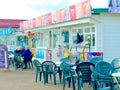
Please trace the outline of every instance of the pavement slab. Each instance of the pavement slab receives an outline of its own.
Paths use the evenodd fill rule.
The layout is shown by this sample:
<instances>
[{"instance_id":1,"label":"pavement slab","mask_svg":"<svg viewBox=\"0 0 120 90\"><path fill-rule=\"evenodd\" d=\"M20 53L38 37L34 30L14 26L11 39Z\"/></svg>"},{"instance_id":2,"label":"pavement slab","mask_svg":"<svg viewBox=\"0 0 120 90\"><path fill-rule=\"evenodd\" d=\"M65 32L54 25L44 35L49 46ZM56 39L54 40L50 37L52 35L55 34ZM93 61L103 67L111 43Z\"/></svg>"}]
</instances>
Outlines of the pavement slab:
<instances>
[{"instance_id":1,"label":"pavement slab","mask_svg":"<svg viewBox=\"0 0 120 90\"><path fill-rule=\"evenodd\" d=\"M0 90L62 90L62 84L60 84L58 77L57 80L57 84L55 85L49 80L50 81L46 84L44 84L43 80L43 76L42 78L42 81L37 80L39 81L36 83L35 80L35 69L27 69L23 70L19 69L18 70L12 69L7 70L5 69L0 69ZM85 85L84 88L84 90L92 90L91 86L89 85ZM68 85L66 85L65 90L72 90L72 86L71 88L68 88Z\"/></svg>"}]
</instances>

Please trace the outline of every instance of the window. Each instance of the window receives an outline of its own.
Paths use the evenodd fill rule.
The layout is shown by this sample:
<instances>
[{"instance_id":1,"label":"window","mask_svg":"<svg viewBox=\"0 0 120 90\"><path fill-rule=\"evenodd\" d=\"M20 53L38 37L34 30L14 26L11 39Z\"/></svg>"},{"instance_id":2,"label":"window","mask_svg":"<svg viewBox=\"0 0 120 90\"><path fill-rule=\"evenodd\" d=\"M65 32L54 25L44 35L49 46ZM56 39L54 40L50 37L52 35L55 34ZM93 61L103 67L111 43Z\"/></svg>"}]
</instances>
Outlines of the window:
<instances>
[{"instance_id":1,"label":"window","mask_svg":"<svg viewBox=\"0 0 120 90\"><path fill-rule=\"evenodd\" d=\"M90 33L90 26L89 28L85 28L85 33Z\"/></svg>"},{"instance_id":2,"label":"window","mask_svg":"<svg viewBox=\"0 0 120 90\"><path fill-rule=\"evenodd\" d=\"M95 46L95 34L92 34L92 39L91 37L92 40L92 44L91 42L92 46Z\"/></svg>"},{"instance_id":3,"label":"window","mask_svg":"<svg viewBox=\"0 0 120 90\"><path fill-rule=\"evenodd\" d=\"M83 37L84 40L82 41L87 42L88 42L88 36L90 39L90 44L93 48L95 45L95 27L93 25L92 27L90 26L88 27L82 27L75 29L72 30L72 43L75 43L77 33L84 35L83 36Z\"/></svg>"},{"instance_id":4,"label":"window","mask_svg":"<svg viewBox=\"0 0 120 90\"><path fill-rule=\"evenodd\" d=\"M73 29L72 32L72 34L76 34L77 33L77 29Z\"/></svg>"},{"instance_id":5,"label":"window","mask_svg":"<svg viewBox=\"0 0 120 90\"><path fill-rule=\"evenodd\" d=\"M36 33L35 32L36 40L36 47L42 47L43 45L43 33L38 33L40 32Z\"/></svg>"},{"instance_id":6,"label":"window","mask_svg":"<svg viewBox=\"0 0 120 90\"><path fill-rule=\"evenodd\" d=\"M83 33L83 29L78 29L78 33Z\"/></svg>"},{"instance_id":7,"label":"window","mask_svg":"<svg viewBox=\"0 0 120 90\"><path fill-rule=\"evenodd\" d=\"M53 48L54 48L58 47L59 43L60 39L59 41L60 37L59 39L60 35L59 33L61 32L57 31L54 31L53 34Z\"/></svg>"},{"instance_id":8,"label":"window","mask_svg":"<svg viewBox=\"0 0 120 90\"><path fill-rule=\"evenodd\" d=\"M95 32L95 27L92 27L92 32Z\"/></svg>"}]
</instances>

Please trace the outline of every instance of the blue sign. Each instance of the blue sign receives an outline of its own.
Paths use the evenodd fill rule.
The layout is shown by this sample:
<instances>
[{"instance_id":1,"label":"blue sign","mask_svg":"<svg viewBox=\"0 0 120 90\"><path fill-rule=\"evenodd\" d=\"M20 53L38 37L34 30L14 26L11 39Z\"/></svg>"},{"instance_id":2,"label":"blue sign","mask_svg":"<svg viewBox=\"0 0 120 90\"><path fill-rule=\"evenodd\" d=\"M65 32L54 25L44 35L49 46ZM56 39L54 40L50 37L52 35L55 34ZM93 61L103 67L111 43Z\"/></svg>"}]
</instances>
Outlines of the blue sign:
<instances>
[{"instance_id":1,"label":"blue sign","mask_svg":"<svg viewBox=\"0 0 120 90\"><path fill-rule=\"evenodd\" d=\"M0 36L4 36L12 34L12 27L10 25L9 27L4 29L0 30Z\"/></svg>"},{"instance_id":2,"label":"blue sign","mask_svg":"<svg viewBox=\"0 0 120 90\"><path fill-rule=\"evenodd\" d=\"M37 49L37 53L36 57L39 58L44 59L44 50L42 49Z\"/></svg>"},{"instance_id":3,"label":"blue sign","mask_svg":"<svg viewBox=\"0 0 120 90\"><path fill-rule=\"evenodd\" d=\"M8 68L9 67L8 60L8 50L7 46L6 46L2 44L0 44L0 68Z\"/></svg>"}]
</instances>

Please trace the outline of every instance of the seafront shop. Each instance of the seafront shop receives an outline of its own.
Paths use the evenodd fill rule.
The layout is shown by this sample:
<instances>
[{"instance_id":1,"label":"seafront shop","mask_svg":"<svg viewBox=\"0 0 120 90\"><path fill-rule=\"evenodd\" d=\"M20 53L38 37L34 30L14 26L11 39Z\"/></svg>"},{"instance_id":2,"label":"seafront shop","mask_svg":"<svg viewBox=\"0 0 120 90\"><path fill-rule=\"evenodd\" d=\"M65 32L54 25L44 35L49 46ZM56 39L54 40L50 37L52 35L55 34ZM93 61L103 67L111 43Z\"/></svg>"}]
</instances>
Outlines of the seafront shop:
<instances>
[{"instance_id":1,"label":"seafront shop","mask_svg":"<svg viewBox=\"0 0 120 90\"><path fill-rule=\"evenodd\" d=\"M39 58L45 60L51 60L55 61L60 59L62 57L67 57L69 53L71 53L73 57L79 54L78 53L79 51L81 60L86 60L91 59L89 58L93 56L92 55L98 56L102 56L102 51L96 52L95 43L95 26L92 22L91 24L92 19L90 18L91 16L91 9L89 0L84 2L74 5L70 6L67 8L61 9L56 11L55 14L49 13L48 14L37 17L30 20L25 21L21 23L21 29L23 33L27 33L28 35L28 45L32 48L34 53L34 57ZM77 46L77 53L76 53L75 46L75 42L77 33L78 33L84 36L84 41L82 42L87 42L89 37L91 38L90 43L90 52L88 47L85 48L85 44L81 45L80 44L78 48ZM82 5L86 5L86 7L82 7ZM73 50L69 51L71 47L73 48L71 49ZM84 52L83 54L83 49L85 49ZM77 13L76 11L77 9ZM32 25L31 23L32 21ZM88 51L89 53L87 53ZM84 59L83 57L84 55ZM82 10L84 11L81 11Z\"/></svg>"},{"instance_id":2,"label":"seafront shop","mask_svg":"<svg viewBox=\"0 0 120 90\"><path fill-rule=\"evenodd\" d=\"M25 20L21 19L0 19L0 44L6 45L8 49L8 51L13 51L17 48L18 44L19 46L21 41L22 43L22 40L18 40L19 37L21 37L21 38L25 35L23 34L21 33L20 26L20 22ZM20 35L22 34L22 36Z\"/></svg>"},{"instance_id":3,"label":"seafront shop","mask_svg":"<svg viewBox=\"0 0 120 90\"><path fill-rule=\"evenodd\" d=\"M43 60L48 60L59 61L59 59L63 57L67 57L69 53L73 56L70 57L75 57L78 55L81 60L84 61L88 60L94 56L102 56L105 61L109 61L116 57L120 54L118 51L118 47L114 49L114 45L115 47L119 44L116 45L111 42L108 41L114 41L114 43L118 43L119 42L115 41L119 39L114 37L115 34L116 36L119 31L118 30L119 27L114 23L119 22L120 16L119 14L113 14L109 13L108 8L91 9L89 0L86 0L86 1L70 6L69 7L58 10L53 14L54 13L49 13L45 15L39 16L30 20L25 21L20 24L22 32L28 34L28 44L32 49L34 53L34 58L39 58ZM79 33L79 35L83 35L83 42L78 45L75 42L77 33ZM116 29L113 36L113 29ZM117 52L112 53L111 50L115 51ZM75 45L76 46L78 46L76 51ZM115 38L109 38L111 37L111 36ZM71 47L75 47L73 48L71 50ZM87 43L89 40L89 44ZM90 46L90 47L87 46L91 45Z\"/></svg>"}]
</instances>

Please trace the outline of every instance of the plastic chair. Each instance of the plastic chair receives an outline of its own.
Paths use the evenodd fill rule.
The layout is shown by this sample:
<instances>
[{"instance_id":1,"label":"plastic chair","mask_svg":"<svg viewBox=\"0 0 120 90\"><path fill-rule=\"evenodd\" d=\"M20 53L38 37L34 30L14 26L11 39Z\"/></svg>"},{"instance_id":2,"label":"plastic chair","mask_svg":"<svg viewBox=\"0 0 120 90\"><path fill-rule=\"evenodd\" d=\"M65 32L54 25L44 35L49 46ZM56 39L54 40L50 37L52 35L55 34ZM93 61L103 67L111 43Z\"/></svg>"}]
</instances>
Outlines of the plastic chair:
<instances>
[{"instance_id":1,"label":"plastic chair","mask_svg":"<svg viewBox=\"0 0 120 90\"><path fill-rule=\"evenodd\" d=\"M61 62L65 62L69 64L71 64L71 59L69 58L61 58L60 60Z\"/></svg>"},{"instance_id":2,"label":"plastic chair","mask_svg":"<svg viewBox=\"0 0 120 90\"><path fill-rule=\"evenodd\" d=\"M113 79L111 75L113 70L113 69L110 63L103 61L99 62L98 62L95 68L91 67L92 75L92 82L94 82L93 86L94 85L95 85L94 88L94 90L115 90L114 85Z\"/></svg>"},{"instance_id":3,"label":"plastic chair","mask_svg":"<svg viewBox=\"0 0 120 90\"><path fill-rule=\"evenodd\" d=\"M103 61L102 57L96 56L92 58L91 57L90 62L93 63L95 66L98 62Z\"/></svg>"},{"instance_id":4,"label":"plastic chair","mask_svg":"<svg viewBox=\"0 0 120 90\"><path fill-rule=\"evenodd\" d=\"M32 53L29 57L29 60L27 60L27 64L29 67L29 69L34 67L33 66L32 59L33 55ZM30 66L30 64L31 64L31 65Z\"/></svg>"},{"instance_id":5,"label":"plastic chair","mask_svg":"<svg viewBox=\"0 0 120 90\"><path fill-rule=\"evenodd\" d=\"M120 58L116 58L112 60L111 64L114 70L112 71L115 72L120 72Z\"/></svg>"},{"instance_id":6,"label":"plastic chair","mask_svg":"<svg viewBox=\"0 0 120 90\"><path fill-rule=\"evenodd\" d=\"M83 88L83 83L89 83L90 85L91 81L91 73L92 73L90 69L90 66L96 67L95 66L93 63L87 62L81 62L81 63L77 65L76 70L77 76L78 74L78 90L82 90Z\"/></svg>"},{"instance_id":7,"label":"plastic chair","mask_svg":"<svg viewBox=\"0 0 120 90\"><path fill-rule=\"evenodd\" d=\"M15 62L14 61L14 52L10 51L8 51L8 55L9 65L14 67Z\"/></svg>"},{"instance_id":8,"label":"plastic chair","mask_svg":"<svg viewBox=\"0 0 120 90\"><path fill-rule=\"evenodd\" d=\"M94 69L96 68L92 66L90 66L90 70L92 71L91 78L93 90L97 90L97 84L96 86L98 76L98 72Z\"/></svg>"},{"instance_id":9,"label":"plastic chair","mask_svg":"<svg viewBox=\"0 0 120 90\"><path fill-rule=\"evenodd\" d=\"M111 64L113 68L113 72L120 72L120 58L116 58L112 60ZM118 82L120 83L120 77L117 77Z\"/></svg>"},{"instance_id":10,"label":"plastic chair","mask_svg":"<svg viewBox=\"0 0 120 90\"><path fill-rule=\"evenodd\" d=\"M15 65L15 69L21 68L23 70L24 63L22 57L19 55L15 55L14 58Z\"/></svg>"},{"instance_id":11,"label":"plastic chair","mask_svg":"<svg viewBox=\"0 0 120 90\"><path fill-rule=\"evenodd\" d=\"M56 85L56 75L58 72L58 67L57 66L54 62L50 61L44 61L42 64L42 68L44 79L44 84L48 83L48 77L50 74L50 78L52 81L52 76L53 74L54 81L54 85Z\"/></svg>"},{"instance_id":12,"label":"plastic chair","mask_svg":"<svg viewBox=\"0 0 120 90\"><path fill-rule=\"evenodd\" d=\"M36 73L35 82L37 82L38 75L39 75L39 79L41 82L42 72L42 65L36 58L33 62L34 65L36 69Z\"/></svg>"},{"instance_id":13,"label":"plastic chair","mask_svg":"<svg viewBox=\"0 0 120 90\"><path fill-rule=\"evenodd\" d=\"M70 89L71 80L72 78L73 90L76 90L75 86L76 80L75 81L76 77L77 79L76 72L71 66L71 65L65 62L62 62L60 65L60 67L63 73L63 90L65 90L65 85L67 80L68 82L68 86Z\"/></svg>"},{"instance_id":14,"label":"plastic chair","mask_svg":"<svg viewBox=\"0 0 120 90\"><path fill-rule=\"evenodd\" d=\"M14 54L14 52L12 51L8 51L8 54Z\"/></svg>"}]
</instances>

